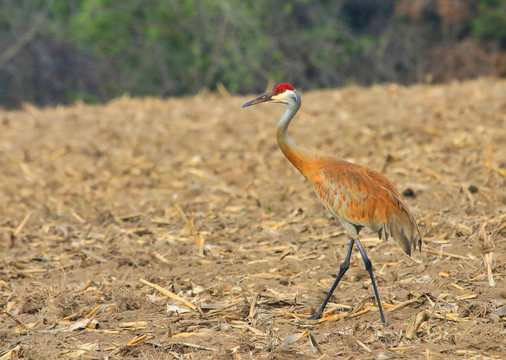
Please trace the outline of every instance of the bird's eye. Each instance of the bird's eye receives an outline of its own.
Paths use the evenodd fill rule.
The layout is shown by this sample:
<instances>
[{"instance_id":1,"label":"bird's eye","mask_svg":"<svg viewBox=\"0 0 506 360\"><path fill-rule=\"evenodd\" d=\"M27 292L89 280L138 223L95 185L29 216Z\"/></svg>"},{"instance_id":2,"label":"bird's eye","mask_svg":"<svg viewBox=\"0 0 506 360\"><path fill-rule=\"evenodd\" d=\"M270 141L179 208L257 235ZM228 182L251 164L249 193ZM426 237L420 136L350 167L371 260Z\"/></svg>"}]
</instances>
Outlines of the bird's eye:
<instances>
[{"instance_id":1,"label":"bird's eye","mask_svg":"<svg viewBox=\"0 0 506 360\"><path fill-rule=\"evenodd\" d=\"M286 90L286 88L282 88L281 91L281 92L285 92Z\"/></svg>"}]
</instances>

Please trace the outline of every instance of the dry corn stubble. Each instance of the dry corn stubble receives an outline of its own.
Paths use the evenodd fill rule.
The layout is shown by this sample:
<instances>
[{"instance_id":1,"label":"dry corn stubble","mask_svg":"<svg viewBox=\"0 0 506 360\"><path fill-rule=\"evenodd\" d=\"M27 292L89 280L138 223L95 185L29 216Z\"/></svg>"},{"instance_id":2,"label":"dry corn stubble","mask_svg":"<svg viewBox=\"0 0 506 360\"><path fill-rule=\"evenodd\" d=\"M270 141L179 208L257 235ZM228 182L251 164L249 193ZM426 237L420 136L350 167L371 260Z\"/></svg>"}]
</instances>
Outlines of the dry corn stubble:
<instances>
[{"instance_id":1,"label":"dry corn stubble","mask_svg":"<svg viewBox=\"0 0 506 360\"><path fill-rule=\"evenodd\" d=\"M348 240L337 223L329 217L310 189L277 149L273 132L283 109L269 105L248 113L239 107L246 99L212 94L182 99L118 99L104 106L82 105L41 109L28 105L21 111L0 111L0 232L1 358L101 358L105 357L146 358L367 358L494 359L505 353L506 336L504 331L506 230L506 81L482 78L475 81L437 85L356 87L304 93L304 102L290 129L293 139L302 145L383 171L404 194L421 228L425 243L422 251L409 258L391 242L378 241L373 233L365 233L363 241L372 260L389 327L380 324L369 280L357 252L353 254L351 267L320 321L312 322L303 319L318 307L344 257Z\"/></svg>"}]
</instances>

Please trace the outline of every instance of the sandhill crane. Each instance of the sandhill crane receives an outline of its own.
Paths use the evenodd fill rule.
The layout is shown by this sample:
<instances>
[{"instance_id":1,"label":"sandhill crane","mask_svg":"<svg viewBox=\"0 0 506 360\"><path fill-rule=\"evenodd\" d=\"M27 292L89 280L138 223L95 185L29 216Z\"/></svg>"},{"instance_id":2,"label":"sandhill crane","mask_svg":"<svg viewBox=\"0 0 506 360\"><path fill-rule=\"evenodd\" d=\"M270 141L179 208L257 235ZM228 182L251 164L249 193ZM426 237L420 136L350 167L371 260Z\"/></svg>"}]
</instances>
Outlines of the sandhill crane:
<instances>
[{"instance_id":1,"label":"sandhill crane","mask_svg":"<svg viewBox=\"0 0 506 360\"><path fill-rule=\"evenodd\" d=\"M351 238L345 259L334 282L317 312L308 319L316 320L321 318L326 305L339 282L349 267L351 255L354 244L356 244L363 259L366 270L370 277L380 313L382 324L386 323L373 273L372 265L358 237L360 230L366 227L378 233L379 238L387 240L390 235L406 253L411 256L411 248L421 247L422 242L417 223L392 183L386 177L375 171L366 167L331 157L320 155L296 145L288 135L287 130L290 122L301 106L301 98L298 92L289 84L284 83L274 87L272 91L244 104L243 108L268 101L286 104L286 111L277 124L277 139L279 147L288 160L295 166L314 187L318 196L326 208L341 224Z\"/></svg>"}]
</instances>

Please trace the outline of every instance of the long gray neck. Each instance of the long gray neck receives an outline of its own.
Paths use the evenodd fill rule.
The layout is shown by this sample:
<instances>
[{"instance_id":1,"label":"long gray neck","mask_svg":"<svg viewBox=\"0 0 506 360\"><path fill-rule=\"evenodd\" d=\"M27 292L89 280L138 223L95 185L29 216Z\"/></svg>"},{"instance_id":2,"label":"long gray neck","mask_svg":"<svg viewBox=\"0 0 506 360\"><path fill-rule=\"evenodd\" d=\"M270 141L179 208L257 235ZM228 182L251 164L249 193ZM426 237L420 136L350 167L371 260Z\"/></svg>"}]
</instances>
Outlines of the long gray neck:
<instances>
[{"instance_id":1,"label":"long gray neck","mask_svg":"<svg viewBox=\"0 0 506 360\"><path fill-rule=\"evenodd\" d=\"M277 127L277 141L281 150L286 157L303 175L307 177L309 169L310 162L318 157L315 153L300 147L288 136L288 127L291 121L301 106L300 96L297 102L291 102L286 106L286 110L282 117L279 121Z\"/></svg>"},{"instance_id":2,"label":"long gray neck","mask_svg":"<svg viewBox=\"0 0 506 360\"><path fill-rule=\"evenodd\" d=\"M296 103L291 103L286 106L285 112L279 121L277 125L277 137L278 143L280 147L285 143L291 146L297 146L288 135L288 127L291 121L299 109L301 105L300 101Z\"/></svg>"}]
</instances>

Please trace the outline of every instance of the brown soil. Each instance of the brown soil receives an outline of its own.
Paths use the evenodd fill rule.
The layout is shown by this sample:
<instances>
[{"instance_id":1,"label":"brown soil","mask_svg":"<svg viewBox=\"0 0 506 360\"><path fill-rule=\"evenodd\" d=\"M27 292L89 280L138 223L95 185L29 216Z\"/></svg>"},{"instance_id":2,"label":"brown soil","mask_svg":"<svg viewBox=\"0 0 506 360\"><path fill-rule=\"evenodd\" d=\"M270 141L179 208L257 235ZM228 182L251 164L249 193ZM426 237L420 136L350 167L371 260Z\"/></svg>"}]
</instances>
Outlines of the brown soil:
<instances>
[{"instance_id":1,"label":"brown soil","mask_svg":"<svg viewBox=\"0 0 506 360\"><path fill-rule=\"evenodd\" d=\"M42 109L26 105L23 111L0 111L0 301L0 357L32 359L88 358L199 359L395 359L499 359L506 354L506 262L506 80L485 79L440 85L356 87L304 93L302 109L291 125L291 137L302 146L374 168L394 181L419 223L424 241L422 252L408 258L393 241L380 242L374 233L364 231L360 234L371 258L389 326L382 326L373 298L371 284L357 250L353 252L352 265L327 307L327 315L320 323L301 319L316 310L335 277L348 245L348 238L319 202L310 186L276 148L275 127L284 106L264 104L242 110L241 104L253 97L237 98L204 93L192 98L163 100L120 98L104 106L82 105Z\"/></svg>"}]
</instances>

